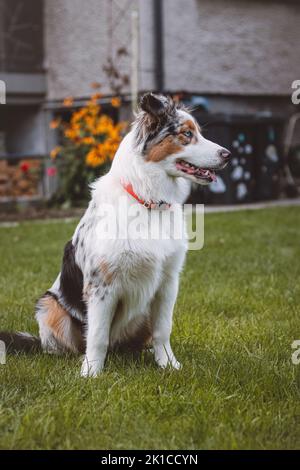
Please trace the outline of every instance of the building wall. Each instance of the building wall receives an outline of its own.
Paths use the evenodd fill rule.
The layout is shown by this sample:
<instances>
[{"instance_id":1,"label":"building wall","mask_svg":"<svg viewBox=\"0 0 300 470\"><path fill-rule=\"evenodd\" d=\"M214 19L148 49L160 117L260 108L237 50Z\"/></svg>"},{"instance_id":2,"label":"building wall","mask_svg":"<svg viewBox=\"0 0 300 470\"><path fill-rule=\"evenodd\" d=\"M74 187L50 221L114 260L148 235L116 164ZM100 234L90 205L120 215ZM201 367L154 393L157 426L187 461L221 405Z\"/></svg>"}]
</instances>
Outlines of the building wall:
<instances>
[{"instance_id":1,"label":"building wall","mask_svg":"<svg viewBox=\"0 0 300 470\"><path fill-rule=\"evenodd\" d=\"M297 44L299 40L300 10L299 2L271 0L260 1L256 0L183 0L164 0L165 46L165 85L168 90L184 90L202 93L218 94L273 95L291 94L291 82L300 76L299 48Z\"/></svg>"},{"instance_id":2,"label":"building wall","mask_svg":"<svg viewBox=\"0 0 300 470\"><path fill-rule=\"evenodd\" d=\"M90 83L94 81L103 81L103 74L101 63L107 52L108 44L103 9L105 1L101 0L59 0L45 0L45 44L46 66L48 73L48 99L59 99L70 95L77 96L87 96L90 91Z\"/></svg>"},{"instance_id":3,"label":"building wall","mask_svg":"<svg viewBox=\"0 0 300 470\"><path fill-rule=\"evenodd\" d=\"M172 91L184 90L199 93L231 95L289 95L291 82L300 76L299 55L297 45L300 17L300 7L297 2L272 0L261 1L250 0L163 0L164 14L165 89ZM131 40L131 10L135 4L140 10L140 90L154 89L154 48L153 44L154 26L152 0L139 0L135 2L126 0L85 0L84 5L82 0L45 0L45 20L46 64L48 71L48 99L60 99L69 95L80 97L89 95L91 82L98 81L103 83L103 93L111 93L103 67L108 57L115 56L117 48L125 46L130 54ZM123 58L117 67L130 77L130 56ZM128 86L123 88L124 93L130 90Z\"/></svg>"},{"instance_id":4,"label":"building wall","mask_svg":"<svg viewBox=\"0 0 300 470\"><path fill-rule=\"evenodd\" d=\"M96 81L103 85L102 93L109 94L114 92L109 85L107 76L102 68L107 64L107 58L112 58L118 69L123 74L130 75L130 54L118 56L117 51L122 48L130 53L131 41L131 12L135 2L124 0L113 1L109 0L54 0L46 0L45 13L46 66L48 70L48 99L60 99L69 95L80 97L89 95L91 91L90 84ZM127 93L130 88L129 84L122 87L122 92Z\"/></svg>"}]
</instances>

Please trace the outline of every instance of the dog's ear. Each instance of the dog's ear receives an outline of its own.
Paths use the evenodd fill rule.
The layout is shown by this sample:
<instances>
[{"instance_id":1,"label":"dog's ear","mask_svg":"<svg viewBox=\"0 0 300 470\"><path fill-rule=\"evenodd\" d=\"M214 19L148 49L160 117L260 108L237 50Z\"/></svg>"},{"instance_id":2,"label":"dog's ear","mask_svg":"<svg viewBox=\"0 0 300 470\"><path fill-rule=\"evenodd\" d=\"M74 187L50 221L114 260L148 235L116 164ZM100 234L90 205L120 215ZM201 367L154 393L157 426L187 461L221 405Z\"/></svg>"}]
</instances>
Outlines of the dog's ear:
<instances>
[{"instance_id":1,"label":"dog's ear","mask_svg":"<svg viewBox=\"0 0 300 470\"><path fill-rule=\"evenodd\" d=\"M135 124L136 132L136 142L140 149L141 153L145 153L147 146L172 117L176 115L176 106L173 100L167 96L152 94L154 93L146 93L141 99L139 108L142 112L138 113Z\"/></svg>"},{"instance_id":2,"label":"dog's ear","mask_svg":"<svg viewBox=\"0 0 300 470\"><path fill-rule=\"evenodd\" d=\"M163 117L167 112L167 100L162 96L156 95L152 93L146 93L141 99L140 106L142 110L149 114L155 119L159 119Z\"/></svg>"}]
</instances>

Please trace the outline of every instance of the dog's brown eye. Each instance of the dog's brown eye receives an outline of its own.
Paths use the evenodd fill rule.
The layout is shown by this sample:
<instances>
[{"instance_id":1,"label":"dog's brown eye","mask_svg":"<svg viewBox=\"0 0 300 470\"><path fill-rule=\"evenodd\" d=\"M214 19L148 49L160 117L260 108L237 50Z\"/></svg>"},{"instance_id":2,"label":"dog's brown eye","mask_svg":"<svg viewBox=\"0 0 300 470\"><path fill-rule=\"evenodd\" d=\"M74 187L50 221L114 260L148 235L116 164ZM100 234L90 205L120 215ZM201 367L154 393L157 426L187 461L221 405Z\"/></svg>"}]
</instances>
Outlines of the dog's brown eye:
<instances>
[{"instance_id":1,"label":"dog's brown eye","mask_svg":"<svg viewBox=\"0 0 300 470\"><path fill-rule=\"evenodd\" d=\"M193 134L191 131L186 131L183 133L186 137L190 138L194 135Z\"/></svg>"}]
</instances>

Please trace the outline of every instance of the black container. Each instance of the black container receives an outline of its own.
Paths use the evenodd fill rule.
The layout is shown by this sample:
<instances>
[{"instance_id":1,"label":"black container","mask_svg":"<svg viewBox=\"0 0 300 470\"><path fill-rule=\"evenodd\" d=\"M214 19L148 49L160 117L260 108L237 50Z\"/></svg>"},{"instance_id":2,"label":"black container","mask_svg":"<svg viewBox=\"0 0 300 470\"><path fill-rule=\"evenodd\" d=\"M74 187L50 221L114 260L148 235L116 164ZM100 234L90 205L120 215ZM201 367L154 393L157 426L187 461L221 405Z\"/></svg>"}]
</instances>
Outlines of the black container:
<instances>
[{"instance_id":1,"label":"black container","mask_svg":"<svg viewBox=\"0 0 300 470\"><path fill-rule=\"evenodd\" d=\"M228 166L217 175L217 181L204 188L199 185L193 192L190 201L211 204L232 204L279 198L279 173L282 163L282 135L284 122L281 118L256 115L249 116L229 115L215 115L194 112L194 115L201 126L204 137L215 142L231 151L232 157Z\"/></svg>"}]
</instances>

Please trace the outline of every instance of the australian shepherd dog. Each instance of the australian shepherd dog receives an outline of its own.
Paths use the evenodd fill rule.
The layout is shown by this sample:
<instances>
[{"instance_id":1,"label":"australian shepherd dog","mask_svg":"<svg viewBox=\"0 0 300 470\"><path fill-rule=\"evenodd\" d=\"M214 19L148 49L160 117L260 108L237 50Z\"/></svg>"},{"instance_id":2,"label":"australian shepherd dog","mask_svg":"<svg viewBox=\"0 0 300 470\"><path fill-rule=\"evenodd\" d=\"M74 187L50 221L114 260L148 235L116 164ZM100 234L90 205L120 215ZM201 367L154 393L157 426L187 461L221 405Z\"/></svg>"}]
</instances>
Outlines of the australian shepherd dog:
<instances>
[{"instance_id":1,"label":"australian shepherd dog","mask_svg":"<svg viewBox=\"0 0 300 470\"><path fill-rule=\"evenodd\" d=\"M0 339L6 341L9 350L14 351L41 348L44 352L59 354L69 352L84 355L81 371L83 377L94 377L101 373L109 350L124 346L140 350L150 344L156 363L162 368L170 367L176 369L181 367L172 350L170 342L173 312L178 292L179 278L185 259L188 246L187 238L162 237L154 240L150 237L132 238L102 237L99 228L99 215L103 207L109 206L118 215L115 223L123 228L127 218L123 216L124 208L120 211L120 200L129 210L133 204L138 205L145 217L154 212L169 211L176 203L178 212L189 195L193 183L207 185L216 179L215 171L225 167L230 157L229 151L204 138L197 122L187 109L178 105L168 97L148 93L142 97L139 111L130 132L124 138L116 154L109 172L93 184L91 201L71 240L66 244L60 273L52 286L38 301L36 307L36 317L39 327L39 338L23 333L14 334L2 333Z\"/></svg>"}]
</instances>

